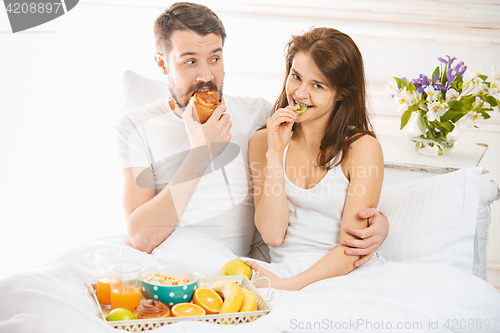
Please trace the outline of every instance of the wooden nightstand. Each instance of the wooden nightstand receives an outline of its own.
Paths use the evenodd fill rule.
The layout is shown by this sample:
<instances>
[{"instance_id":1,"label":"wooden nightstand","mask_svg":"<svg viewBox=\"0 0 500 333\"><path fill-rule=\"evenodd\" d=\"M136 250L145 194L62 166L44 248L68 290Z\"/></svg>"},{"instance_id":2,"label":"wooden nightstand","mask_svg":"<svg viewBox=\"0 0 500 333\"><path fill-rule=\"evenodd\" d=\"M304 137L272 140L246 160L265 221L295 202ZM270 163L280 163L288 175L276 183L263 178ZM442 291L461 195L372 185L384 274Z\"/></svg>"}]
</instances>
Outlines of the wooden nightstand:
<instances>
[{"instance_id":1,"label":"wooden nightstand","mask_svg":"<svg viewBox=\"0 0 500 333\"><path fill-rule=\"evenodd\" d=\"M377 136L383 150L385 170L384 186L388 186L423 178L455 171L464 168L478 166L488 147L486 144L480 143L458 142L454 148L448 155L431 157L421 155L412 149L406 137L386 136ZM484 169L483 173L489 172Z\"/></svg>"}]
</instances>

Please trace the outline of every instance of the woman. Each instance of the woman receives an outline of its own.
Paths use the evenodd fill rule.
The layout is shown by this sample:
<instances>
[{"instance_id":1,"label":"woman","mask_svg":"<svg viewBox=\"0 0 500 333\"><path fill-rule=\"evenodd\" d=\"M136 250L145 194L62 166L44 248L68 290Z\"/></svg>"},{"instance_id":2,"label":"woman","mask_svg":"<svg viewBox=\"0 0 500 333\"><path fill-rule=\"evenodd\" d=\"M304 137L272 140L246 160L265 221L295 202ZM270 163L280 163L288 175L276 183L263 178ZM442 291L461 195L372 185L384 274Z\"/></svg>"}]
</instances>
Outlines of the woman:
<instances>
[{"instance_id":1,"label":"woman","mask_svg":"<svg viewBox=\"0 0 500 333\"><path fill-rule=\"evenodd\" d=\"M249 155L254 185L255 223L265 242L269 245L272 265L259 264L251 261L246 262L262 276L270 278L272 286L277 289L298 290L314 282L327 278L344 275L352 271L357 257L345 255L350 249L338 243L340 239L355 239L346 232L347 228L367 228L367 221L359 216L358 212L367 207L377 207L383 180L383 159L381 147L370 128L366 105L365 83L362 57L357 47L350 37L334 29L316 28L300 36L294 36L287 46L286 59L286 78L280 96L274 106L272 115L264 128L255 133L250 142ZM299 109L306 112L296 114Z\"/></svg>"}]
</instances>

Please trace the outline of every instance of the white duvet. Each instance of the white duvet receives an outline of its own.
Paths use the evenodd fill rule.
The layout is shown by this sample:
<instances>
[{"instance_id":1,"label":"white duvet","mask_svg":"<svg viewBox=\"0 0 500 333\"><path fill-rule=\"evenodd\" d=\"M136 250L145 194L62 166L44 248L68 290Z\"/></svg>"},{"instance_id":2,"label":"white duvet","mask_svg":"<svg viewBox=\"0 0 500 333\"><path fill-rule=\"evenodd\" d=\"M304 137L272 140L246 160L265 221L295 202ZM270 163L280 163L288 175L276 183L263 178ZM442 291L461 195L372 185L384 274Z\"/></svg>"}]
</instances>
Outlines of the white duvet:
<instances>
[{"instance_id":1,"label":"white duvet","mask_svg":"<svg viewBox=\"0 0 500 333\"><path fill-rule=\"evenodd\" d=\"M159 328L156 332L198 331L203 332L280 332L284 331L343 332L500 332L500 293L485 281L451 266L428 264L385 262L373 261L345 276L324 280L310 285L298 292L276 291L274 297L269 303L272 309L270 313L253 322L234 326L227 326L197 322L183 322ZM101 248L116 247L124 249L124 259L140 262L144 269L161 264L179 264L191 267L209 276L216 275L224 263L236 256L215 241L185 227L181 232L175 232L168 240L149 255L131 248L124 236L97 239L78 248L61 254L37 270L26 272L0 281L0 332L10 333L21 332L115 332L98 315L84 287L84 282L95 283L95 270L94 251ZM268 289L259 289L262 295L266 295Z\"/></svg>"}]
</instances>

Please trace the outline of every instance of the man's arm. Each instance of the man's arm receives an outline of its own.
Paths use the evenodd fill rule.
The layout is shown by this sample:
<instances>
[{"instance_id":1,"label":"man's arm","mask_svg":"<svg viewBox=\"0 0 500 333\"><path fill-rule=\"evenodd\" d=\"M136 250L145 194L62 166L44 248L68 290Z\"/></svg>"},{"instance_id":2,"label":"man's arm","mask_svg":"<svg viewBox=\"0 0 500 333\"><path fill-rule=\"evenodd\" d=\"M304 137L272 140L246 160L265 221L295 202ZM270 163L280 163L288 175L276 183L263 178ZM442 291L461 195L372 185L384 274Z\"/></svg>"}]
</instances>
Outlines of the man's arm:
<instances>
[{"instance_id":1,"label":"man's arm","mask_svg":"<svg viewBox=\"0 0 500 333\"><path fill-rule=\"evenodd\" d=\"M127 168L123 170L124 182L124 208L126 217L129 240L134 248L149 253L166 239L172 233L182 216L205 170L211 161L217 157L223 150L223 145L219 145L214 149L209 149L206 143L219 142L229 142L231 136L229 130L231 126L228 114L221 115L225 110L225 105L219 106L208 121L203 125L194 122L192 115L193 107L190 103L183 115L192 148L170 182L155 196L155 185L154 176L151 170L146 168Z\"/></svg>"},{"instance_id":2,"label":"man's arm","mask_svg":"<svg viewBox=\"0 0 500 333\"><path fill-rule=\"evenodd\" d=\"M124 208L127 219L127 227L130 242L134 248L149 253L160 244L173 232L184 212L210 160L207 148L205 154L198 150L188 155L170 183L155 196L155 191L154 187L143 188L143 182L154 183L154 178L151 169L143 169L141 173L141 184L137 182L134 173L140 171L135 168L127 168L123 170L124 182ZM178 179L192 179L178 184Z\"/></svg>"}]
</instances>

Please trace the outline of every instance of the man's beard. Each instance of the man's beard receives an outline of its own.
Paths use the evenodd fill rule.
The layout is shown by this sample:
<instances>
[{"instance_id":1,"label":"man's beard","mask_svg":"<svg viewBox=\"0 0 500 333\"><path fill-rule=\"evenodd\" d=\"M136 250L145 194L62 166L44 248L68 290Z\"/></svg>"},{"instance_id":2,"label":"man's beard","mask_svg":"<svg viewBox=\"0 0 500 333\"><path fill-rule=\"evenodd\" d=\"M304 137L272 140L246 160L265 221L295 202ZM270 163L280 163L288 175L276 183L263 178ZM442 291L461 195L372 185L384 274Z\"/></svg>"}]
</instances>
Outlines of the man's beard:
<instances>
[{"instance_id":1,"label":"man's beard","mask_svg":"<svg viewBox=\"0 0 500 333\"><path fill-rule=\"evenodd\" d=\"M175 80L168 73L168 87L171 95L175 102L177 106L183 109L188 105L193 93L194 92L208 88L209 89L218 93L219 97L222 98L223 84L221 87L220 92L217 87L213 81L205 82L200 82L195 85L189 87L186 92L182 92L177 89L176 88Z\"/></svg>"}]
</instances>

